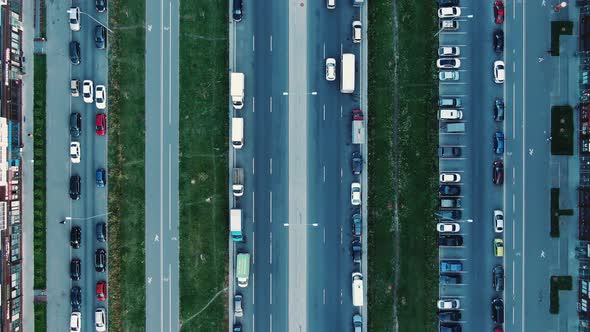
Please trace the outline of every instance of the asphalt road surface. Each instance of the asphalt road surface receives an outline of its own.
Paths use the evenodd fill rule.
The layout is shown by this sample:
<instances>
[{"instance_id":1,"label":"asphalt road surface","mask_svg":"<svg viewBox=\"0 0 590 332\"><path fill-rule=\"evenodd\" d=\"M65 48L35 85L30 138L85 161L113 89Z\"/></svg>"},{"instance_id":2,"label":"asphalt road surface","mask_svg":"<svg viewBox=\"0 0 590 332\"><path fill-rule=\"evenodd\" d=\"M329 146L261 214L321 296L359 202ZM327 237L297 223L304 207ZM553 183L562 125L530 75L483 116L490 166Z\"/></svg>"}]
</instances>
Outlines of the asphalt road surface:
<instances>
[{"instance_id":1,"label":"asphalt road surface","mask_svg":"<svg viewBox=\"0 0 590 332\"><path fill-rule=\"evenodd\" d=\"M96 283L101 280L107 281L107 272L97 273L94 268L94 254L97 248L106 248L106 243L97 242L95 235L95 224L106 220L106 198L107 188L97 188L95 184L95 170L100 167L106 168L107 137L98 137L95 132L95 114L99 112L94 104L87 104L82 101L82 97L69 97L70 78L94 80L94 85L100 84L107 85L107 50L96 50L94 42L94 29L97 24L89 15L101 22L107 22L107 13L97 13L92 2L73 1L73 6L79 6L82 12L87 13L81 15L81 30L76 32L70 30L67 11L70 4L55 2L47 6L47 88L47 100L46 107L48 115L46 120L47 174L47 317L48 331L62 331L68 329L71 310L70 301L70 288L76 285L82 288L82 329L86 331L94 330L94 310L99 307L108 308L108 302L97 302L95 291ZM71 164L69 156L70 137L68 120L70 112L80 112L82 116L82 135L74 140L81 142L81 164ZM81 175L81 199L75 202L69 198L69 177L75 174ZM79 41L81 49L81 64L76 66L70 64L68 45L71 40ZM71 249L69 240L71 226L80 226L82 230L82 240L80 249ZM69 276L70 258L79 258L81 262L81 279L73 282ZM67 217L73 218L68 223L59 224Z\"/></svg>"},{"instance_id":2,"label":"asphalt road surface","mask_svg":"<svg viewBox=\"0 0 590 332\"><path fill-rule=\"evenodd\" d=\"M235 244L234 251L248 251L252 256L250 283L247 288L233 287L234 292L244 295L244 316L237 319L230 311L230 322L239 322L246 331L320 331L349 329L352 323L351 272L361 268L353 265L350 252L351 224L350 184L353 178L350 167L350 155L355 148L351 143L351 110L359 107L360 75L360 46L351 42L351 24L354 17L360 17L359 10L341 2L336 10L327 11L324 2L298 4L300 3L264 2L244 2L244 19L233 25L235 55L232 61L234 71L245 73L245 107L241 110L230 109L234 117L243 117L245 122L245 141L242 150L232 149L234 165L245 169L245 194L231 204L243 210L245 242ZM341 52L355 53L357 57L357 94L341 95L339 87L339 66L336 82L325 81L325 57L335 57L339 64Z\"/></svg>"},{"instance_id":3,"label":"asphalt road surface","mask_svg":"<svg viewBox=\"0 0 590 332\"><path fill-rule=\"evenodd\" d=\"M146 2L146 112L146 172L146 223L145 227L146 259L146 331L179 331L179 276L178 223L179 219L178 200L178 145L179 139L178 124L178 33L179 1L159 1Z\"/></svg>"}]
</instances>

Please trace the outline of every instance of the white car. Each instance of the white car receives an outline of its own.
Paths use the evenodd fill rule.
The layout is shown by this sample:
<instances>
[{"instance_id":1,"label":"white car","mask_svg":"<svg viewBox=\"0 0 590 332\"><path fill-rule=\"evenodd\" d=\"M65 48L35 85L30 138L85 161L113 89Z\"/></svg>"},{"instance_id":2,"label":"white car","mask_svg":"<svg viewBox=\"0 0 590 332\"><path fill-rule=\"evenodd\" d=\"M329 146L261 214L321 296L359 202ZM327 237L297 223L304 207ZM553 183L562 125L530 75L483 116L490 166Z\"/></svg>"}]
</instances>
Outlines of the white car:
<instances>
[{"instance_id":1,"label":"white car","mask_svg":"<svg viewBox=\"0 0 590 332\"><path fill-rule=\"evenodd\" d=\"M498 60L494 62L493 70L494 72L494 81L497 83L504 83L505 77L505 65L503 61L499 60Z\"/></svg>"},{"instance_id":2,"label":"white car","mask_svg":"<svg viewBox=\"0 0 590 332\"><path fill-rule=\"evenodd\" d=\"M106 102L107 98L106 87L103 85L98 85L96 86L95 95L96 107L99 109L105 109L106 107Z\"/></svg>"},{"instance_id":3,"label":"white car","mask_svg":"<svg viewBox=\"0 0 590 332\"><path fill-rule=\"evenodd\" d=\"M504 228L504 220L503 211L501 210L494 210L493 214L494 216L494 229L496 233L502 233Z\"/></svg>"},{"instance_id":4,"label":"white car","mask_svg":"<svg viewBox=\"0 0 590 332\"><path fill-rule=\"evenodd\" d=\"M336 6L336 0L327 0L327 8L330 9L334 9Z\"/></svg>"},{"instance_id":5,"label":"white car","mask_svg":"<svg viewBox=\"0 0 590 332\"><path fill-rule=\"evenodd\" d=\"M458 30L459 26L459 25L458 21L454 20L440 20L439 25L440 29L445 31L449 31Z\"/></svg>"},{"instance_id":6,"label":"white car","mask_svg":"<svg viewBox=\"0 0 590 332\"><path fill-rule=\"evenodd\" d=\"M460 231L460 225L457 223L438 223L437 226L437 231L443 233L456 233Z\"/></svg>"},{"instance_id":7,"label":"white car","mask_svg":"<svg viewBox=\"0 0 590 332\"><path fill-rule=\"evenodd\" d=\"M361 29L361 22L359 21L353 21L352 24L352 35L353 43L360 43L361 41L361 34L362 36Z\"/></svg>"},{"instance_id":8,"label":"white car","mask_svg":"<svg viewBox=\"0 0 590 332\"><path fill-rule=\"evenodd\" d=\"M459 80L459 72L457 71L440 71L439 74L439 80L442 81L446 81L455 80L453 81Z\"/></svg>"},{"instance_id":9,"label":"white car","mask_svg":"<svg viewBox=\"0 0 590 332\"><path fill-rule=\"evenodd\" d=\"M458 68L462 65L460 59L456 58L439 58L436 63L437 67L440 68Z\"/></svg>"},{"instance_id":10,"label":"white car","mask_svg":"<svg viewBox=\"0 0 590 332\"><path fill-rule=\"evenodd\" d=\"M452 7L445 7L439 8L438 13L438 17L441 18L455 18L460 16L461 14L461 9L458 7L454 6Z\"/></svg>"},{"instance_id":11,"label":"white car","mask_svg":"<svg viewBox=\"0 0 590 332\"><path fill-rule=\"evenodd\" d=\"M439 47L438 53L440 57L449 56L459 56L460 54L460 48L457 46L441 46L443 47Z\"/></svg>"},{"instance_id":12,"label":"white car","mask_svg":"<svg viewBox=\"0 0 590 332\"><path fill-rule=\"evenodd\" d=\"M89 80L84 80L83 83L83 99L85 103L93 103L94 99L93 95L94 93L93 81Z\"/></svg>"},{"instance_id":13,"label":"white car","mask_svg":"<svg viewBox=\"0 0 590 332\"><path fill-rule=\"evenodd\" d=\"M451 109L440 109L438 113L438 119L441 120L458 120L462 119L463 114L461 110Z\"/></svg>"},{"instance_id":14,"label":"white car","mask_svg":"<svg viewBox=\"0 0 590 332\"><path fill-rule=\"evenodd\" d=\"M70 324L70 332L80 332L81 330L81 313L79 312L73 312L71 313Z\"/></svg>"},{"instance_id":15,"label":"white car","mask_svg":"<svg viewBox=\"0 0 590 332\"><path fill-rule=\"evenodd\" d=\"M440 182L445 183L456 183L461 181L461 175L458 173L441 173L440 176Z\"/></svg>"},{"instance_id":16,"label":"white car","mask_svg":"<svg viewBox=\"0 0 590 332\"><path fill-rule=\"evenodd\" d=\"M334 81L336 78L336 62L335 58L327 58L326 61L326 80L330 81Z\"/></svg>"},{"instance_id":17,"label":"white car","mask_svg":"<svg viewBox=\"0 0 590 332\"><path fill-rule=\"evenodd\" d=\"M70 7L68 11L67 11L69 15L69 19L70 29L73 31L79 31L80 29L80 11L79 7Z\"/></svg>"},{"instance_id":18,"label":"white car","mask_svg":"<svg viewBox=\"0 0 590 332\"><path fill-rule=\"evenodd\" d=\"M455 309L459 309L460 307L460 300L458 299L445 299L441 300L438 300L437 305L438 309L444 310Z\"/></svg>"},{"instance_id":19,"label":"white car","mask_svg":"<svg viewBox=\"0 0 590 332\"><path fill-rule=\"evenodd\" d=\"M104 308L100 308L95 311L95 328L97 332L107 331L106 330L106 312Z\"/></svg>"},{"instance_id":20,"label":"white car","mask_svg":"<svg viewBox=\"0 0 590 332\"><path fill-rule=\"evenodd\" d=\"M74 163L80 163L81 158L80 155L80 142L71 142L70 147L70 154L71 162Z\"/></svg>"},{"instance_id":21,"label":"white car","mask_svg":"<svg viewBox=\"0 0 590 332\"><path fill-rule=\"evenodd\" d=\"M361 184L357 182L353 182L351 185L351 203L352 205L357 206L361 204Z\"/></svg>"}]
</instances>

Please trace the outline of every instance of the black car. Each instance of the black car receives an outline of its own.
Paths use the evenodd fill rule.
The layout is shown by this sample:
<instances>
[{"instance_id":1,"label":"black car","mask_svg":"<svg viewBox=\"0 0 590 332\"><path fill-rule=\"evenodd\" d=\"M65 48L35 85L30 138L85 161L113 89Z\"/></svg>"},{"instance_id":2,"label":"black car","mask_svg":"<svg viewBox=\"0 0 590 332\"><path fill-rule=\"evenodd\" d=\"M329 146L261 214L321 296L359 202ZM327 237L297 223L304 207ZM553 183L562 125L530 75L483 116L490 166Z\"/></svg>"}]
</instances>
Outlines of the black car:
<instances>
[{"instance_id":1,"label":"black car","mask_svg":"<svg viewBox=\"0 0 590 332\"><path fill-rule=\"evenodd\" d=\"M233 20L237 22L241 21L243 14L242 8L243 2L242 0L233 0Z\"/></svg>"},{"instance_id":2,"label":"black car","mask_svg":"<svg viewBox=\"0 0 590 332\"><path fill-rule=\"evenodd\" d=\"M499 160L497 160L493 162L493 177L492 179L494 184L499 185L503 185L504 171L503 166L503 162Z\"/></svg>"},{"instance_id":3,"label":"black car","mask_svg":"<svg viewBox=\"0 0 590 332\"><path fill-rule=\"evenodd\" d=\"M456 220L461 219L462 215L462 211L460 210L440 210L436 215L442 220Z\"/></svg>"},{"instance_id":4,"label":"black car","mask_svg":"<svg viewBox=\"0 0 590 332\"><path fill-rule=\"evenodd\" d=\"M352 249L353 263L361 263L362 252L362 248L361 243L359 239L356 239L352 241Z\"/></svg>"},{"instance_id":5,"label":"black car","mask_svg":"<svg viewBox=\"0 0 590 332\"><path fill-rule=\"evenodd\" d=\"M106 9L107 5L106 0L96 0L95 2L96 10L99 12L104 12Z\"/></svg>"},{"instance_id":6,"label":"black car","mask_svg":"<svg viewBox=\"0 0 590 332\"><path fill-rule=\"evenodd\" d=\"M100 222L96 224L96 237L97 241L101 242L105 242L106 240L107 234L106 223L102 222Z\"/></svg>"},{"instance_id":7,"label":"black car","mask_svg":"<svg viewBox=\"0 0 590 332\"><path fill-rule=\"evenodd\" d=\"M462 246L463 244L463 237L459 235L440 235L438 238L438 245L441 246Z\"/></svg>"},{"instance_id":8,"label":"black car","mask_svg":"<svg viewBox=\"0 0 590 332\"><path fill-rule=\"evenodd\" d=\"M70 267L70 276L72 280L80 280L81 272L81 267L80 260L76 258L75 258L71 260Z\"/></svg>"},{"instance_id":9,"label":"black car","mask_svg":"<svg viewBox=\"0 0 590 332\"><path fill-rule=\"evenodd\" d=\"M459 0L440 0L438 1L439 7L444 7L459 6Z\"/></svg>"},{"instance_id":10,"label":"black car","mask_svg":"<svg viewBox=\"0 0 590 332\"><path fill-rule=\"evenodd\" d=\"M73 226L70 232L70 238L71 246L75 249L76 249L80 248L81 240L81 228L77 226L74 227Z\"/></svg>"},{"instance_id":11,"label":"black car","mask_svg":"<svg viewBox=\"0 0 590 332\"><path fill-rule=\"evenodd\" d=\"M460 195L461 191L460 186L456 185L442 185L439 187L439 191L440 195L447 196L455 196Z\"/></svg>"},{"instance_id":12,"label":"black car","mask_svg":"<svg viewBox=\"0 0 590 332\"><path fill-rule=\"evenodd\" d=\"M100 25L96 25L95 30L95 36L94 34L96 48L99 49L104 49L106 48L107 40L107 33L106 28Z\"/></svg>"},{"instance_id":13,"label":"black car","mask_svg":"<svg viewBox=\"0 0 590 332\"><path fill-rule=\"evenodd\" d=\"M439 321L459 321L461 318L461 313L458 311L442 311L437 314Z\"/></svg>"},{"instance_id":14,"label":"black car","mask_svg":"<svg viewBox=\"0 0 590 332\"><path fill-rule=\"evenodd\" d=\"M362 234L362 222L361 215L357 213L352 216L352 232L353 236L360 237Z\"/></svg>"},{"instance_id":15,"label":"black car","mask_svg":"<svg viewBox=\"0 0 590 332\"><path fill-rule=\"evenodd\" d=\"M504 322L504 311L503 300L499 298L494 298L491 303L492 319L496 324L503 324Z\"/></svg>"},{"instance_id":16,"label":"black car","mask_svg":"<svg viewBox=\"0 0 590 332\"><path fill-rule=\"evenodd\" d=\"M81 114L77 112L75 112L70 114L69 124L70 126L70 135L73 137L79 137L81 134Z\"/></svg>"},{"instance_id":17,"label":"black car","mask_svg":"<svg viewBox=\"0 0 590 332\"><path fill-rule=\"evenodd\" d=\"M461 325L457 324L446 323L444 324L440 324L440 328L439 331L442 332L462 332Z\"/></svg>"},{"instance_id":18,"label":"black car","mask_svg":"<svg viewBox=\"0 0 590 332\"><path fill-rule=\"evenodd\" d=\"M439 147L438 150L438 156L441 158L453 158L460 157L461 155L461 148L459 147L450 147L446 146L448 147Z\"/></svg>"},{"instance_id":19,"label":"black car","mask_svg":"<svg viewBox=\"0 0 590 332\"><path fill-rule=\"evenodd\" d=\"M81 64L80 45L77 41L71 41L69 45L69 53L70 59L72 64L77 65Z\"/></svg>"},{"instance_id":20,"label":"black car","mask_svg":"<svg viewBox=\"0 0 590 332\"><path fill-rule=\"evenodd\" d=\"M495 100L494 107L493 112L494 110L494 120L500 122L504 120L505 109L505 105L503 99L501 98L496 98Z\"/></svg>"},{"instance_id":21,"label":"black car","mask_svg":"<svg viewBox=\"0 0 590 332\"><path fill-rule=\"evenodd\" d=\"M498 265L493 268L493 279L492 277L493 282L493 286L494 290L500 292L504 290L504 270L502 266Z\"/></svg>"},{"instance_id":22,"label":"black car","mask_svg":"<svg viewBox=\"0 0 590 332\"><path fill-rule=\"evenodd\" d=\"M71 199L74 200L79 200L81 195L80 190L81 192L81 177L78 175L72 175L70 178L70 187L69 194Z\"/></svg>"},{"instance_id":23,"label":"black car","mask_svg":"<svg viewBox=\"0 0 590 332\"><path fill-rule=\"evenodd\" d=\"M352 153L352 170L353 174L358 175L360 175L362 171L362 156L360 152L356 151Z\"/></svg>"},{"instance_id":24,"label":"black car","mask_svg":"<svg viewBox=\"0 0 590 332\"><path fill-rule=\"evenodd\" d=\"M82 297L81 288L77 286L75 286L71 288L71 303L72 311L80 311L82 299L80 298Z\"/></svg>"},{"instance_id":25,"label":"black car","mask_svg":"<svg viewBox=\"0 0 590 332\"><path fill-rule=\"evenodd\" d=\"M97 249L95 253L95 268L96 272L103 272L105 271L106 261L106 253L104 249Z\"/></svg>"},{"instance_id":26,"label":"black car","mask_svg":"<svg viewBox=\"0 0 590 332\"><path fill-rule=\"evenodd\" d=\"M499 29L498 29L494 31L493 36L493 46L495 53L499 53L503 52L504 46L504 34L503 30Z\"/></svg>"},{"instance_id":27,"label":"black car","mask_svg":"<svg viewBox=\"0 0 590 332\"><path fill-rule=\"evenodd\" d=\"M439 279L439 283L442 284L460 284L461 282L461 276L459 275L440 275Z\"/></svg>"}]
</instances>

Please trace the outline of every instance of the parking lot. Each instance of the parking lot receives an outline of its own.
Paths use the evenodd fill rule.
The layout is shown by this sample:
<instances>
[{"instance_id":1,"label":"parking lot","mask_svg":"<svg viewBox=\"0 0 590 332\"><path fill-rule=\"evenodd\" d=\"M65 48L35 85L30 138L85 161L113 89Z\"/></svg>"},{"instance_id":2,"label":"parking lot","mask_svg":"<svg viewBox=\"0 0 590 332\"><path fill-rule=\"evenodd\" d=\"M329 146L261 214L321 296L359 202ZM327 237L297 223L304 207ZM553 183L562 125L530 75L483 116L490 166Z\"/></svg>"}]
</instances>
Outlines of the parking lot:
<instances>
[{"instance_id":1,"label":"parking lot","mask_svg":"<svg viewBox=\"0 0 590 332\"><path fill-rule=\"evenodd\" d=\"M440 210L433 224L439 233L439 261L440 279L438 307L439 311L440 331L503 331L503 277L503 210L502 191L504 180L504 118L510 115L510 109L505 110L503 97L504 63L503 3L499 2L482 3L454 0L441 2L439 41L439 59L436 64L439 69L439 132Z\"/></svg>"}]
</instances>

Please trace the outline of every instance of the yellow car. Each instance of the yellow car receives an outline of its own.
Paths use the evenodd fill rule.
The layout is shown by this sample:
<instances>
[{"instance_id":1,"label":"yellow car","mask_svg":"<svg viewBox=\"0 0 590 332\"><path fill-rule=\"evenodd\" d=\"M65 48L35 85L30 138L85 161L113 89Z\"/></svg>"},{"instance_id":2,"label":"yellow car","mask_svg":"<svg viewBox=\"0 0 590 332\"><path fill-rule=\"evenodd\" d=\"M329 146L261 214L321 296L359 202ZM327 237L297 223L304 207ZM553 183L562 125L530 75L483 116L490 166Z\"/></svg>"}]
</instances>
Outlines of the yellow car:
<instances>
[{"instance_id":1,"label":"yellow car","mask_svg":"<svg viewBox=\"0 0 590 332\"><path fill-rule=\"evenodd\" d=\"M494 252L496 257L503 257L504 253L504 246L503 239L499 238L495 238L494 241Z\"/></svg>"}]
</instances>

